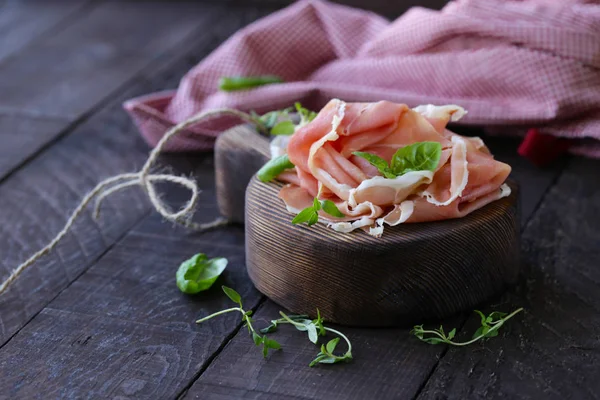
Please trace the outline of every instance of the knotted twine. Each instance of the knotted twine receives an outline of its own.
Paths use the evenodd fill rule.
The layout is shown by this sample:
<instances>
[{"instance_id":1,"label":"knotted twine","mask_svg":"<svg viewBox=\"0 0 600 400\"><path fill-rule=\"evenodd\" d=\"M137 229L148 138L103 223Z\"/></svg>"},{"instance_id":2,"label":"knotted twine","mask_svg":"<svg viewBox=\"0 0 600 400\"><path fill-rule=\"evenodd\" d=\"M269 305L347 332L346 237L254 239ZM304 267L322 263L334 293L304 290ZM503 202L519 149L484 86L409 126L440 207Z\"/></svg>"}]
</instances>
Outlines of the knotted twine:
<instances>
[{"instance_id":1,"label":"knotted twine","mask_svg":"<svg viewBox=\"0 0 600 400\"><path fill-rule=\"evenodd\" d=\"M161 139L152 151L140 171L132 173L125 173L114 176L101 181L89 192L85 196L70 216L62 230L44 247L14 269L0 286L0 296L17 279L22 272L52 250L69 231L77 218L81 215L92 200L96 199L93 216L94 220L98 218L102 201L108 196L125 188L133 186L140 186L146 193L153 207L161 216L167 220L198 231L203 231L228 224L228 220L220 216L211 222L199 224L191 221L198 199L200 191L195 181L186 177L167 174L151 173L152 168L162 150L168 141L186 129L202 120L220 115L228 114L257 125L259 129L264 129L262 123L256 118L246 113L232 109L224 108L201 112L171 128ZM177 211L171 211L167 205L162 201L154 186L157 182L169 182L181 185L191 191L191 196L185 205Z\"/></svg>"}]
</instances>

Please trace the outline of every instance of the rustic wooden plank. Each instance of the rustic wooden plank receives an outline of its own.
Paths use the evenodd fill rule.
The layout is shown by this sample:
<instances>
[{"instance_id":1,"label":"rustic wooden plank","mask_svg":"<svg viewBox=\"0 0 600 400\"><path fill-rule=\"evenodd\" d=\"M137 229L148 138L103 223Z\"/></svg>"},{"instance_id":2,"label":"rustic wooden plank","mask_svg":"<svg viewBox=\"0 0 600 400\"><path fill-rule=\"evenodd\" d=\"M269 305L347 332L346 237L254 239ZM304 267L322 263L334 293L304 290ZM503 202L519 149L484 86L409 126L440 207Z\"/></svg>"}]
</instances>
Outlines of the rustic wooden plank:
<instances>
[{"instance_id":1,"label":"rustic wooden plank","mask_svg":"<svg viewBox=\"0 0 600 400\"><path fill-rule=\"evenodd\" d=\"M186 388L215 352L240 325L240 314L228 314L210 324L197 325L193 322L200 317L227 307L232 304L219 289L222 284L237 288L249 309L256 307L261 297L249 280L245 269L243 228L232 226L208 232L197 233L164 223L157 214L148 217L57 297L0 351L0 369L7 372L0 377L0 385L10 397L27 398L42 394L46 397L99 397L132 396L146 398L172 397ZM222 256L229 260L229 266L211 290L195 296L181 294L175 283L175 273L179 264L197 252L205 252L210 256ZM200 187L214 188L214 167L211 156L194 156L195 174ZM208 221L218 215L214 190L205 190L198 210L199 222ZM165 200L173 205L184 200L186 193L172 190L165 192ZM131 199L121 198L121 206L126 208Z\"/></svg>"},{"instance_id":2,"label":"rustic wooden plank","mask_svg":"<svg viewBox=\"0 0 600 400\"><path fill-rule=\"evenodd\" d=\"M600 279L598 243L600 239L600 185L597 176L600 160L573 159L546 197L523 234L524 272L518 289L487 310L509 310L521 306L525 307L525 314L508 323L499 337L484 344L460 349L450 349L418 398L542 398L551 399L574 398L580 399L597 398L600 389L598 356L600 349L600 337L597 333L600 328ZM473 332L478 322L474 317L469 319L464 331Z\"/></svg>"},{"instance_id":3,"label":"rustic wooden plank","mask_svg":"<svg viewBox=\"0 0 600 400\"><path fill-rule=\"evenodd\" d=\"M0 240L2 279L21 261L46 244L64 224L68 213L100 179L120 173L137 170L147 157L147 148L135 131L129 119L121 108L122 101L133 96L175 86L182 75L225 38L257 14L240 8L239 12L227 14L220 19L213 14L213 25L219 25L218 34L203 35L198 37L191 53L181 55L154 77L148 74L129 90L114 99L111 104L27 165L9 177L0 187L0 218L2 222ZM72 231L54 251L24 273L10 289L0 297L0 343L4 343L52 299L87 268L149 210L145 197L139 190L131 189L125 194L118 194L109 200L98 224L87 214L78 221Z\"/></svg>"},{"instance_id":4,"label":"rustic wooden plank","mask_svg":"<svg viewBox=\"0 0 600 400\"><path fill-rule=\"evenodd\" d=\"M34 154L40 150L46 142L52 138L68 124L68 120L64 118L34 117L19 115L0 115L0 177L16 166L22 163L32 154Z\"/></svg>"},{"instance_id":5,"label":"rustic wooden plank","mask_svg":"<svg viewBox=\"0 0 600 400\"><path fill-rule=\"evenodd\" d=\"M245 330L241 330L187 392L185 398L217 399L260 398L264 395L272 398L327 399L408 398L418 390L420 383L426 378L444 347L419 347L406 329L379 329L338 328L352 341L354 359L351 363L309 368L308 364L318 353L318 347L308 341L306 334L289 327L284 327L270 336L281 343L283 350L274 353L265 361ZM280 307L269 301L256 314L255 319L265 325L268 320L278 317Z\"/></svg>"},{"instance_id":6,"label":"rustic wooden plank","mask_svg":"<svg viewBox=\"0 0 600 400\"><path fill-rule=\"evenodd\" d=\"M3 151L11 154L0 162L0 179L61 135L67 133L70 124L83 117L116 91L127 85L145 68L181 53L181 47L187 47L186 41L198 42L195 37L220 11L215 7L183 3L171 4L153 2L137 3L101 3L63 29L44 37L10 59L0 65L0 90L3 94L0 104L0 130ZM27 8L31 13L39 12L33 5ZM47 8L41 5L39 13Z\"/></svg>"},{"instance_id":7,"label":"rustic wooden plank","mask_svg":"<svg viewBox=\"0 0 600 400\"><path fill-rule=\"evenodd\" d=\"M47 35L63 27L87 9L90 1L66 2L29 2L1 1L0 6L0 62L8 57L13 55L43 35Z\"/></svg>"}]
</instances>

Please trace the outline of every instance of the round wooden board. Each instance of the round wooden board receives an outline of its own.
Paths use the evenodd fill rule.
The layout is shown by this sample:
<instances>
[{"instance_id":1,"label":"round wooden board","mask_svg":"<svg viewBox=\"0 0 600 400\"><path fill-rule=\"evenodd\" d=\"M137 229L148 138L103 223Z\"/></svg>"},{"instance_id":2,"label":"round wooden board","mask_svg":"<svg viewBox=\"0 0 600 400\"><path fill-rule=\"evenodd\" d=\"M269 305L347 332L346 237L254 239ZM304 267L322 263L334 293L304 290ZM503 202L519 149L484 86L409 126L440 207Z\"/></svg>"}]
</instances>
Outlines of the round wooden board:
<instances>
[{"instance_id":1,"label":"round wooden board","mask_svg":"<svg viewBox=\"0 0 600 400\"><path fill-rule=\"evenodd\" d=\"M518 186L513 182L509 182L513 192L510 196L494 202L461 219L386 227L382 237L375 238L361 231L344 234L336 232L320 223L311 227L291 224L293 218L277 195L281 184L263 184L253 177L246 191L246 259L249 275L258 290L293 313L315 315L317 307L327 321L354 326L406 326L431 320L439 320L461 311L468 310L502 291L517 278L519 267L519 227Z\"/></svg>"}]
</instances>

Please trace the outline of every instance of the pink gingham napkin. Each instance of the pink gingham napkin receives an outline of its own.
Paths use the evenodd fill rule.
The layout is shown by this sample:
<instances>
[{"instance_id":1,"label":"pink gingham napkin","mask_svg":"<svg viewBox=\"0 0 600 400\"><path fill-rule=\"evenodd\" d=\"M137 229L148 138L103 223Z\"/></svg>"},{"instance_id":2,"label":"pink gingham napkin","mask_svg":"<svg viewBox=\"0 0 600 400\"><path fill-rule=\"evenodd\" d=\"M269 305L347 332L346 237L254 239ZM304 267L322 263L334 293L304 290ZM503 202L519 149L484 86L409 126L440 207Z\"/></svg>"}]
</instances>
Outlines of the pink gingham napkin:
<instances>
[{"instance_id":1,"label":"pink gingham napkin","mask_svg":"<svg viewBox=\"0 0 600 400\"><path fill-rule=\"evenodd\" d=\"M415 106L421 104L459 104L469 111L462 124L484 126L498 134L523 135L527 132L528 149L535 149L540 137L564 137L560 147L575 153L600 158L600 5L596 2L557 0L459 0L451 2L441 11L414 7L392 23L372 13L318 0L303 0L260 20L239 31L185 75L176 91L152 94L127 101L124 106L149 144L154 145L169 127L201 111L219 107L228 107L261 113L290 106L296 101L316 110L333 97L349 101L369 101L388 100ZM210 150L218 134L239 121L224 117L201 123L181 137L175 139L169 147L171 151ZM220 92L217 87L220 76L260 75L280 75L286 82L238 92Z\"/></svg>"}]
</instances>

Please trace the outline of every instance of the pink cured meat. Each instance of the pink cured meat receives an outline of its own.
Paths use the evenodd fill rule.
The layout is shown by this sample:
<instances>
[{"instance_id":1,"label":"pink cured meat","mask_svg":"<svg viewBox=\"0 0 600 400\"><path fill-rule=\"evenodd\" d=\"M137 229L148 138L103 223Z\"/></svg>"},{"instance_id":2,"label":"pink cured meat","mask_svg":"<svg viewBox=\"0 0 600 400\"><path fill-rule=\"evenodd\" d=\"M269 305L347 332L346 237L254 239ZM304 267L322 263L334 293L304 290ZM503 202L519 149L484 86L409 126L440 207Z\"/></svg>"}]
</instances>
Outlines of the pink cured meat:
<instances>
[{"instance_id":1,"label":"pink cured meat","mask_svg":"<svg viewBox=\"0 0 600 400\"><path fill-rule=\"evenodd\" d=\"M479 138L469 138L458 135L446 129L447 122L457 120L467 113L459 106L421 106L411 109L406 105L384 101L373 103L346 103L334 98L323 108L312 122L299 128L291 137L285 151L296 168L278 178L288 183L279 194L290 212L296 213L311 205L314 197L333 200L346 217L336 218L321 212L320 219L337 231L348 232L361 227L376 237L382 234L384 223L392 226L401 223L433 221L461 217L493 201L510 194L510 189L504 183L511 170L510 166L494 159L487 148ZM391 180L382 177L376 168L362 158L351 154L356 151L373 153L389 161L399 148L421 141L436 141L442 145L441 159L435 171L413 171Z\"/></svg>"}]
</instances>

